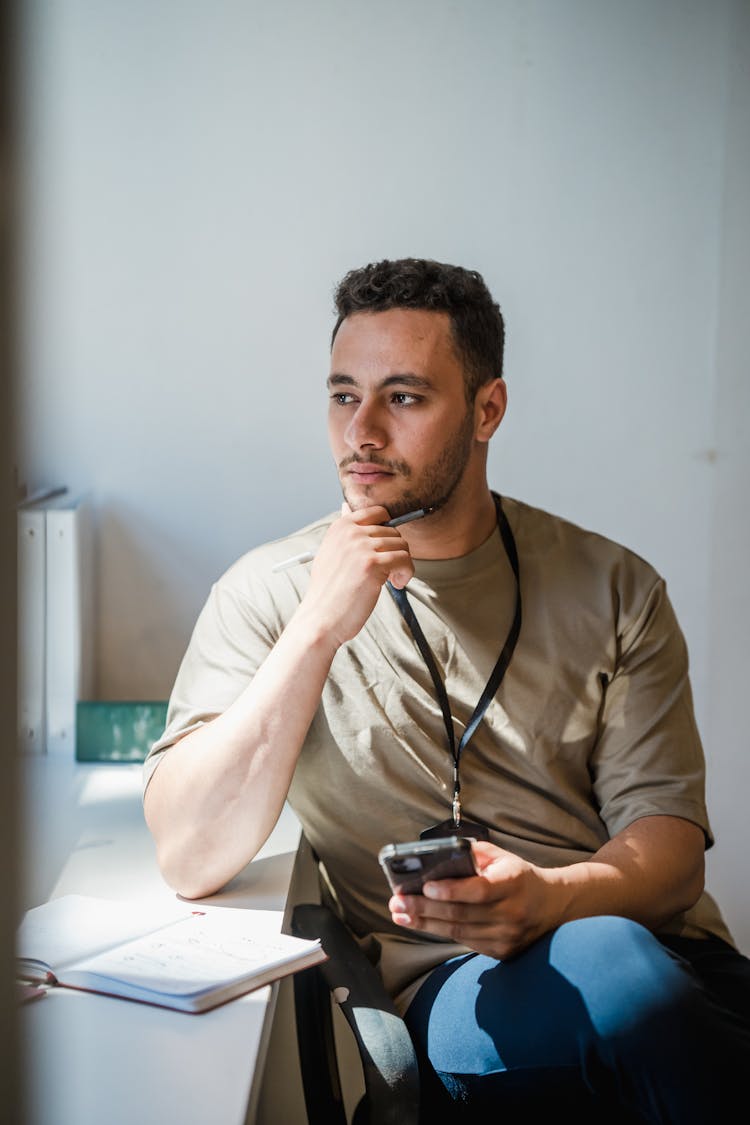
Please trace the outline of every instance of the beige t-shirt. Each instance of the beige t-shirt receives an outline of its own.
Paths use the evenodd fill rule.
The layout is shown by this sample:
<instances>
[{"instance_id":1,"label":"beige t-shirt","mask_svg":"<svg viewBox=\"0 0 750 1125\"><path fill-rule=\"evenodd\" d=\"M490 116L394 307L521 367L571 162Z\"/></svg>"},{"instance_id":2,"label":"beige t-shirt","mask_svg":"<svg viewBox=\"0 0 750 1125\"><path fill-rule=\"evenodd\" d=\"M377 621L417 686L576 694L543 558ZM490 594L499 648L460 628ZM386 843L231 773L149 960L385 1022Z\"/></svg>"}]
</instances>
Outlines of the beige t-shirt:
<instances>
[{"instance_id":1,"label":"beige t-shirt","mask_svg":"<svg viewBox=\"0 0 750 1125\"><path fill-rule=\"evenodd\" d=\"M520 502L502 498L519 554L524 621L508 672L461 759L462 813L489 826L491 841L538 865L552 867L587 859L612 836L640 817L657 814L677 815L698 824L713 843L704 801L704 761L693 713L686 648L661 578L647 563L619 545ZM389 891L376 857L383 844L416 839L423 829L450 816L453 768L441 712L427 667L389 592L385 589L363 630L337 653L295 771L288 797L325 869L327 891L354 932L369 943L388 988L404 1007L424 972L466 948L394 927L387 909ZM193 728L225 710L252 678L299 604L309 582L309 564L274 573L274 563L317 546L335 516L331 515L295 534L247 553L214 585L196 626L173 689L164 736L153 748L144 768L146 782L168 747ZM419 561L407 593L446 684L458 743L509 632L515 604L515 581L497 530L481 547L460 559ZM713 933L732 941L715 903L705 893L693 909L674 918L664 931L698 937Z\"/></svg>"}]
</instances>

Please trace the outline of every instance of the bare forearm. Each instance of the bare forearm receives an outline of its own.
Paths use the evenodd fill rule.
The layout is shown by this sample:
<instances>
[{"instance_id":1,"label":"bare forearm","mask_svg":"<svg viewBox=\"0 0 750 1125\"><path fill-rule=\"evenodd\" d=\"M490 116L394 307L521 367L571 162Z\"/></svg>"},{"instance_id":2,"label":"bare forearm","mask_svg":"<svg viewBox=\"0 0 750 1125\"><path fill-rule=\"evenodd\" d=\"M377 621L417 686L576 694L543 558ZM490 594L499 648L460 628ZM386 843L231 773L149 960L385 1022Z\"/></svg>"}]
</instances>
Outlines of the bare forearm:
<instances>
[{"instance_id":1,"label":"bare forearm","mask_svg":"<svg viewBox=\"0 0 750 1125\"><path fill-rule=\"evenodd\" d=\"M218 890L251 860L273 829L284 802L303 741L320 700L335 648L302 611L293 619L248 687L228 710L181 740L165 754L146 791L144 808L147 821L156 843L159 863L166 880L186 897L202 897Z\"/></svg>"},{"instance_id":2,"label":"bare forearm","mask_svg":"<svg viewBox=\"0 0 750 1125\"><path fill-rule=\"evenodd\" d=\"M402 587L414 572L407 544L396 529L382 526L389 515L385 508L374 507L346 513L329 528L313 565L310 585L303 601L277 643L242 695L219 717L185 737L167 752L147 788L144 807L148 824L155 839L160 866L168 882L188 897L202 897L218 890L254 857L274 826L283 805L303 742L318 706L333 657L340 646L355 636L368 618L387 578Z\"/></svg>"},{"instance_id":3,"label":"bare forearm","mask_svg":"<svg viewBox=\"0 0 750 1125\"><path fill-rule=\"evenodd\" d=\"M485 841L473 845L480 877L461 880L443 880L425 884L423 896L394 896L389 904L395 923L456 940L482 953L501 958L517 954L542 935L568 921L596 915L616 914L655 928L697 901L703 886L703 834L700 828L685 820L667 815L639 819L603 846L590 860L559 868L540 868Z\"/></svg>"},{"instance_id":4,"label":"bare forearm","mask_svg":"<svg viewBox=\"0 0 750 1125\"><path fill-rule=\"evenodd\" d=\"M558 893L556 897L561 921L597 914L614 914L626 916L653 929L693 905L704 887L704 840L702 830L691 822L675 817L652 816L637 820L602 847L589 861L550 871L547 875Z\"/></svg>"}]
</instances>

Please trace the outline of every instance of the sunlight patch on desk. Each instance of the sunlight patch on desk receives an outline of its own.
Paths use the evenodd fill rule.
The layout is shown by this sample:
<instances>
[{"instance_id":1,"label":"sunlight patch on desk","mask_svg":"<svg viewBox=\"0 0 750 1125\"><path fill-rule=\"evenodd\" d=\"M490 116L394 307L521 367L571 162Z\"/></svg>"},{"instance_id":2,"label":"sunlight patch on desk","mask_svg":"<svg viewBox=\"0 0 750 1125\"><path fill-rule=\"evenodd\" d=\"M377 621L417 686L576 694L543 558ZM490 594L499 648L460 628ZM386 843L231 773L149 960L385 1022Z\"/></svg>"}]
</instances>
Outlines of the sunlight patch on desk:
<instances>
[{"instance_id":1,"label":"sunlight patch on desk","mask_svg":"<svg viewBox=\"0 0 750 1125\"><path fill-rule=\"evenodd\" d=\"M127 800L140 796L142 787L141 768L137 765L123 765L118 767L116 772L106 769L100 770L94 769L83 778L79 799L79 806Z\"/></svg>"}]
</instances>

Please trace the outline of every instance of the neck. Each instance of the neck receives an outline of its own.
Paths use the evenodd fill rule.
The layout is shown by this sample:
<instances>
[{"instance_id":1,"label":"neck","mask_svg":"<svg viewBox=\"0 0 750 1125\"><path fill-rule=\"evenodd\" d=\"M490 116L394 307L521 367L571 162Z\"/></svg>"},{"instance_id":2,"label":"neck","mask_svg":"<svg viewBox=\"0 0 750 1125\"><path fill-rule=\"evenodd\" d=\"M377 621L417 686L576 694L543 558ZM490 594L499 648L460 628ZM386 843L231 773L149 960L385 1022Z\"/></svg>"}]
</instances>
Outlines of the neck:
<instances>
[{"instance_id":1,"label":"neck","mask_svg":"<svg viewBox=\"0 0 750 1125\"><path fill-rule=\"evenodd\" d=\"M430 516L404 526L401 530L401 534L408 544L413 558L422 560L460 558L482 545L493 532L497 522L494 500L485 481L482 488L474 490L468 495L459 487L445 504Z\"/></svg>"}]
</instances>

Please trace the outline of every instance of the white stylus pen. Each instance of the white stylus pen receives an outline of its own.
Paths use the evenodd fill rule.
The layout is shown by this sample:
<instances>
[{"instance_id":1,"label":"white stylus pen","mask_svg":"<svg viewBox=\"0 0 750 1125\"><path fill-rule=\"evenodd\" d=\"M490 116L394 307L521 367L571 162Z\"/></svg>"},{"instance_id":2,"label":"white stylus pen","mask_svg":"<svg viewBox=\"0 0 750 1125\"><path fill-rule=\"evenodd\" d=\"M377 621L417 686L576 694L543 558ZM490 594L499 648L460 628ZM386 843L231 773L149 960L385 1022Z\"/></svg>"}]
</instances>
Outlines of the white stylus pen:
<instances>
[{"instance_id":1,"label":"white stylus pen","mask_svg":"<svg viewBox=\"0 0 750 1125\"><path fill-rule=\"evenodd\" d=\"M286 559L276 564L272 568L273 573L285 570L293 566L309 562L314 559L316 552L312 551L308 551ZM397 527L401 525L424 517L432 512L435 508L429 507L412 511L388 521L383 525L389 527Z\"/></svg>"}]
</instances>

